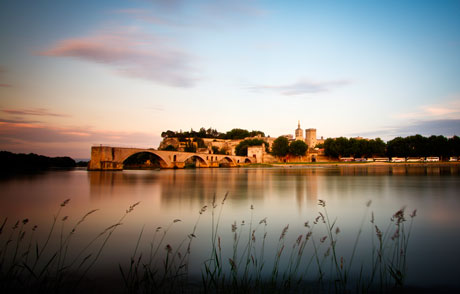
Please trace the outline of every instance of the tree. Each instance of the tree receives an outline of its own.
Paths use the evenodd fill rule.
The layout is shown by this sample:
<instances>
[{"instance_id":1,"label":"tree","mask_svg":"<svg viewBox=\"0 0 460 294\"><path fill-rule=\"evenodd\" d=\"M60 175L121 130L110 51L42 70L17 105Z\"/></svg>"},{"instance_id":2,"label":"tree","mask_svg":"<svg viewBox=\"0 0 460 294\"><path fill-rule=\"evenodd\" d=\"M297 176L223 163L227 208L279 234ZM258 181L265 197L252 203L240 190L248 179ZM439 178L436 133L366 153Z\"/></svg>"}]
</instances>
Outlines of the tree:
<instances>
[{"instance_id":1,"label":"tree","mask_svg":"<svg viewBox=\"0 0 460 294\"><path fill-rule=\"evenodd\" d=\"M280 156L281 157L286 156L289 150L289 141L286 137L280 136L273 142L272 149L272 154L276 156Z\"/></svg>"},{"instance_id":2,"label":"tree","mask_svg":"<svg viewBox=\"0 0 460 294\"><path fill-rule=\"evenodd\" d=\"M381 139L379 138L374 139L376 140L370 140L369 143L369 150L367 154L368 157L375 156L384 156L384 155L386 151L386 146L385 142Z\"/></svg>"},{"instance_id":3,"label":"tree","mask_svg":"<svg viewBox=\"0 0 460 294\"><path fill-rule=\"evenodd\" d=\"M173 145L169 145L167 146L161 150L168 151L177 151L177 147L176 149Z\"/></svg>"},{"instance_id":4,"label":"tree","mask_svg":"<svg viewBox=\"0 0 460 294\"><path fill-rule=\"evenodd\" d=\"M337 158L339 155L338 149L337 146L335 139L329 138L325 140L324 145L324 151L326 156L329 156Z\"/></svg>"},{"instance_id":5,"label":"tree","mask_svg":"<svg viewBox=\"0 0 460 294\"><path fill-rule=\"evenodd\" d=\"M456 136L452 136L454 137L448 139L448 150L449 156L459 156L460 154L460 137Z\"/></svg>"},{"instance_id":6,"label":"tree","mask_svg":"<svg viewBox=\"0 0 460 294\"><path fill-rule=\"evenodd\" d=\"M263 145L263 144L267 146L268 144L264 140L258 139L249 139L242 141L235 147L235 151L236 155L241 156L247 156L247 150L249 146L256 146Z\"/></svg>"},{"instance_id":7,"label":"tree","mask_svg":"<svg viewBox=\"0 0 460 294\"><path fill-rule=\"evenodd\" d=\"M229 131L224 135L224 139L243 139L247 137L249 137L249 131L248 131L244 129L235 128Z\"/></svg>"},{"instance_id":8,"label":"tree","mask_svg":"<svg viewBox=\"0 0 460 294\"><path fill-rule=\"evenodd\" d=\"M172 130L167 130L166 132L162 132L161 135L161 137L165 138L169 138L174 137L176 136L176 132L170 131Z\"/></svg>"},{"instance_id":9,"label":"tree","mask_svg":"<svg viewBox=\"0 0 460 294\"><path fill-rule=\"evenodd\" d=\"M206 148L207 146L205 144L203 139L199 137L200 138L194 138L194 142L197 143L197 147L200 148Z\"/></svg>"},{"instance_id":10,"label":"tree","mask_svg":"<svg viewBox=\"0 0 460 294\"><path fill-rule=\"evenodd\" d=\"M189 140L187 140L186 146L184 148L184 152L196 152L196 148L197 149L194 143Z\"/></svg>"},{"instance_id":11,"label":"tree","mask_svg":"<svg viewBox=\"0 0 460 294\"><path fill-rule=\"evenodd\" d=\"M265 136L264 132L260 131L256 131L254 130L250 132L249 131L249 136L252 137L254 137L260 135L261 137L265 137Z\"/></svg>"},{"instance_id":12,"label":"tree","mask_svg":"<svg viewBox=\"0 0 460 294\"><path fill-rule=\"evenodd\" d=\"M289 145L289 153L295 156L304 156L307 150L308 150L308 146L304 141L296 140Z\"/></svg>"}]
</instances>

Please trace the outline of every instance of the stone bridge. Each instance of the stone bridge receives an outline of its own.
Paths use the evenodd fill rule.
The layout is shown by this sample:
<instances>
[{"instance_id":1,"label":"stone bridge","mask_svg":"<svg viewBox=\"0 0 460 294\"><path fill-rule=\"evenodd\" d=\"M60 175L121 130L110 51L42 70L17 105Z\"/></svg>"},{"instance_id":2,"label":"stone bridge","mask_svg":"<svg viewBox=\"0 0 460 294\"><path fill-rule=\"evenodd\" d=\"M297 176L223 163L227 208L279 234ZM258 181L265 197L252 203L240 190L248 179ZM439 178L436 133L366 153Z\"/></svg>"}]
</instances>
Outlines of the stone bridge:
<instances>
[{"instance_id":1,"label":"stone bridge","mask_svg":"<svg viewBox=\"0 0 460 294\"><path fill-rule=\"evenodd\" d=\"M131 156L137 153L145 152L153 154L157 157L162 168L184 168L185 162L189 159L195 159L196 167L219 167L219 164L224 163L232 167L234 167L251 163L256 161L248 157L240 156L185 152L156 150L152 149L129 148L102 146L93 146L91 150L91 159L88 165L88 170L123 170L124 161Z\"/></svg>"}]
</instances>

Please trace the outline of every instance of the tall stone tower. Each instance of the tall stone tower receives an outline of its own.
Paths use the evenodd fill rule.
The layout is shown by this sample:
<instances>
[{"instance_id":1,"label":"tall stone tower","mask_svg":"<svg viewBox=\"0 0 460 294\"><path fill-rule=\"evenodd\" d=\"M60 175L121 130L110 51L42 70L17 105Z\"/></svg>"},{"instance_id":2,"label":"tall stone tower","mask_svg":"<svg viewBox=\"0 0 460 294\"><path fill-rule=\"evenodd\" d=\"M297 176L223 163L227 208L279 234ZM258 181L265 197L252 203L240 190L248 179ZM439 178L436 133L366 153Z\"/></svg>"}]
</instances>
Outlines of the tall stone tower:
<instances>
[{"instance_id":1,"label":"tall stone tower","mask_svg":"<svg viewBox=\"0 0 460 294\"><path fill-rule=\"evenodd\" d=\"M317 144L316 133L316 129L312 128L310 128L305 130L305 141L308 146L309 150L310 148L313 149Z\"/></svg>"},{"instance_id":2,"label":"tall stone tower","mask_svg":"<svg viewBox=\"0 0 460 294\"><path fill-rule=\"evenodd\" d=\"M303 135L303 131L300 127L300 120L298 123L298 127L295 131L295 140L302 140L302 141L304 140Z\"/></svg>"}]
</instances>

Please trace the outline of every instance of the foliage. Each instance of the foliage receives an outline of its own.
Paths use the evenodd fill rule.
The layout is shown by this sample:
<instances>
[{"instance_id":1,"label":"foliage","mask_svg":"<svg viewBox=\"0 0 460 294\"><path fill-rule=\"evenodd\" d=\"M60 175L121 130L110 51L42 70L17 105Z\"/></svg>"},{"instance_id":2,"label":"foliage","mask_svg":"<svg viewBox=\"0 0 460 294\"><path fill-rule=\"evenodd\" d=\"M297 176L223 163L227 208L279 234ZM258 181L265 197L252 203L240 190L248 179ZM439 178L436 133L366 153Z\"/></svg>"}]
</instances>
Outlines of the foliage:
<instances>
[{"instance_id":1,"label":"foliage","mask_svg":"<svg viewBox=\"0 0 460 294\"><path fill-rule=\"evenodd\" d=\"M78 161L77 163L76 161L76 166L79 167L87 167L89 162L87 161Z\"/></svg>"},{"instance_id":2,"label":"foliage","mask_svg":"<svg viewBox=\"0 0 460 294\"><path fill-rule=\"evenodd\" d=\"M227 154L227 150L224 148L220 149L216 146L212 146L211 148L213 152L213 154L220 154L225 155Z\"/></svg>"},{"instance_id":3,"label":"foliage","mask_svg":"<svg viewBox=\"0 0 460 294\"><path fill-rule=\"evenodd\" d=\"M362 140L352 138L348 139L344 137L340 137L335 139L329 138L325 140L324 145L325 155L338 158L339 156L346 157L352 156L357 158L362 157L383 156L385 152L386 145L379 137L374 140Z\"/></svg>"},{"instance_id":4,"label":"foliage","mask_svg":"<svg viewBox=\"0 0 460 294\"><path fill-rule=\"evenodd\" d=\"M426 137L419 135L409 136L404 138L397 137L389 141L385 144L380 138L373 140L359 140L352 138L349 139L342 137L334 139L329 138L325 140L324 147L326 155L334 157L344 156L363 157L381 156L385 155L391 157L418 157L437 156L441 158L446 158L450 156L458 156L460 153L460 138L456 136L448 139L443 136L434 136Z\"/></svg>"},{"instance_id":5,"label":"foliage","mask_svg":"<svg viewBox=\"0 0 460 294\"><path fill-rule=\"evenodd\" d=\"M17 154L6 151L0 151L0 165L2 169L11 171L12 170L28 170L35 169L58 168L67 168L76 166L76 162L72 158L68 157L47 157L42 155L38 155L33 153L27 154Z\"/></svg>"},{"instance_id":6,"label":"foliage","mask_svg":"<svg viewBox=\"0 0 460 294\"><path fill-rule=\"evenodd\" d=\"M267 148L268 144L268 143L261 139L249 139L242 141L235 147L235 151L236 155L241 156L247 156L248 152L247 151L249 146L258 146L264 144Z\"/></svg>"},{"instance_id":7,"label":"foliage","mask_svg":"<svg viewBox=\"0 0 460 294\"><path fill-rule=\"evenodd\" d=\"M207 146L205 144L203 139L199 137L198 138L194 138L194 142L198 143L197 144L197 147L200 148L206 148Z\"/></svg>"},{"instance_id":8,"label":"foliage","mask_svg":"<svg viewBox=\"0 0 460 294\"><path fill-rule=\"evenodd\" d=\"M289 141L286 137L282 136L280 136L273 142L272 149L272 154L276 156L280 156L281 157L286 156L289 151Z\"/></svg>"},{"instance_id":9,"label":"foliage","mask_svg":"<svg viewBox=\"0 0 460 294\"><path fill-rule=\"evenodd\" d=\"M167 146L161 150L168 151L177 151L177 147L176 149L173 145L169 145Z\"/></svg>"},{"instance_id":10,"label":"foliage","mask_svg":"<svg viewBox=\"0 0 460 294\"><path fill-rule=\"evenodd\" d=\"M206 129L202 127L198 132L197 132L192 129L189 131L181 132L183 131L177 132L169 130L161 133L161 137L166 138L177 138L181 139L190 138L210 138L231 139L244 139L248 137L254 137L260 135L265 138L264 132L260 131L250 131L243 129L235 128L225 133L221 133L214 129L210 128Z\"/></svg>"},{"instance_id":11,"label":"foliage","mask_svg":"<svg viewBox=\"0 0 460 294\"><path fill-rule=\"evenodd\" d=\"M197 132L192 129L189 131L181 132L183 131L177 132L169 130L166 131L161 133L161 137L166 138L220 138L218 137L222 135L222 133L220 133L215 129L210 128L206 129L202 127L202 128Z\"/></svg>"},{"instance_id":12,"label":"foliage","mask_svg":"<svg viewBox=\"0 0 460 294\"><path fill-rule=\"evenodd\" d=\"M291 142L289 146L289 150L288 153L293 155L296 156L304 156L307 150L308 150L308 146L304 141L298 140L294 140L296 141Z\"/></svg>"},{"instance_id":13,"label":"foliage","mask_svg":"<svg viewBox=\"0 0 460 294\"><path fill-rule=\"evenodd\" d=\"M195 142L193 142L189 140L187 140L186 143L186 145L184 149L184 152L194 152L192 153L196 152L197 148L194 143Z\"/></svg>"},{"instance_id":14,"label":"foliage","mask_svg":"<svg viewBox=\"0 0 460 294\"><path fill-rule=\"evenodd\" d=\"M250 132L247 130L243 129L235 128L222 135L220 138L225 139L233 139L231 140L240 139L244 139L248 137L254 137L260 135L263 137L265 137L265 136L264 132L260 131L254 131L254 130Z\"/></svg>"},{"instance_id":15,"label":"foliage","mask_svg":"<svg viewBox=\"0 0 460 294\"><path fill-rule=\"evenodd\" d=\"M434 136L426 137L419 135L409 136L404 138L400 137L397 137L387 143L387 151L388 156L413 157L417 157L436 156L444 158L451 156L456 156L460 155L460 138L456 136L448 139L443 136Z\"/></svg>"}]
</instances>

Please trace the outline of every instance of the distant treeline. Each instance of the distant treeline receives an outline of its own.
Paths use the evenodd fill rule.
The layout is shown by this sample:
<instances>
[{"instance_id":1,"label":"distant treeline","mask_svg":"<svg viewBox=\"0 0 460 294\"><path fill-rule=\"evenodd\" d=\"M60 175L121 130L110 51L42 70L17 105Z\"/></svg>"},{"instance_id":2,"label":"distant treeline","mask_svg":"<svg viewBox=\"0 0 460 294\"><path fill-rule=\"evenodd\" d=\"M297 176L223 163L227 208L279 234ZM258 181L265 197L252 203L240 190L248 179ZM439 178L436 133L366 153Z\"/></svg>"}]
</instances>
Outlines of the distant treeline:
<instances>
[{"instance_id":1,"label":"distant treeline","mask_svg":"<svg viewBox=\"0 0 460 294\"><path fill-rule=\"evenodd\" d=\"M434 136L426 137L419 135L404 137L397 137L385 143L379 138L372 140L360 140L352 138L349 139L342 137L334 139L328 138L324 143L324 148L326 156L339 157L353 157L357 158L364 157L382 156L395 157L419 157L436 156L442 158L446 158L452 156L460 156L460 138L456 136L448 139L443 136Z\"/></svg>"},{"instance_id":2,"label":"distant treeline","mask_svg":"<svg viewBox=\"0 0 460 294\"><path fill-rule=\"evenodd\" d=\"M33 153L27 154L17 154L6 151L0 151L0 169L3 171L8 171L33 170L37 169L58 168L67 168L76 166L76 161L69 157L50 157L39 155Z\"/></svg>"},{"instance_id":3,"label":"distant treeline","mask_svg":"<svg viewBox=\"0 0 460 294\"><path fill-rule=\"evenodd\" d=\"M254 137L260 135L263 137L265 136L264 132L260 131L250 131L243 129L236 128L229 131L225 133L221 133L214 129L210 128L206 129L201 127L199 131L195 131L192 129L189 131L181 132L177 132L169 130L161 133L161 137L166 138L177 138L185 140L187 138L203 138L226 139L243 139L249 137Z\"/></svg>"}]
</instances>

